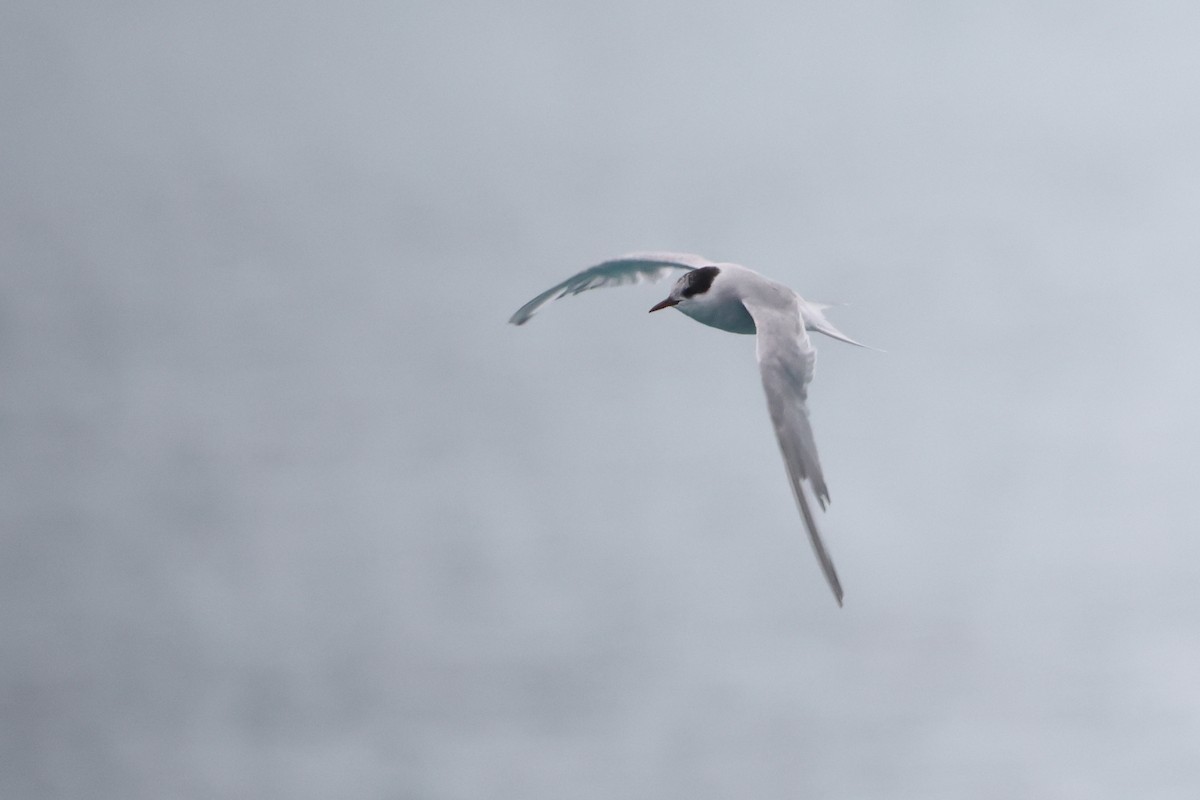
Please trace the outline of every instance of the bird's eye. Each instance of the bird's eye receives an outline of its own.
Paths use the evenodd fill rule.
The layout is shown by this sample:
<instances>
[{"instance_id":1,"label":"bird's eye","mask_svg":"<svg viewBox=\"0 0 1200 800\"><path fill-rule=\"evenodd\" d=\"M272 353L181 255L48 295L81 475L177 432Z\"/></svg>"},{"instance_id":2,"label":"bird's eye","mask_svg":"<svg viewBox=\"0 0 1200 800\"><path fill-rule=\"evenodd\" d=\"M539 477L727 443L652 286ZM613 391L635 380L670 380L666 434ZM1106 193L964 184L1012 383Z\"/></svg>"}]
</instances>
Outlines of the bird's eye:
<instances>
[{"instance_id":1,"label":"bird's eye","mask_svg":"<svg viewBox=\"0 0 1200 800\"><path fill-rule=\"evenodd\" d=\"M714 266L708 266L691 271L687 276L687 282L680 293L685 298L689 298L695 295L707 292L710 288L714 279L720 270Z\"/></svg>"}]
</instances>

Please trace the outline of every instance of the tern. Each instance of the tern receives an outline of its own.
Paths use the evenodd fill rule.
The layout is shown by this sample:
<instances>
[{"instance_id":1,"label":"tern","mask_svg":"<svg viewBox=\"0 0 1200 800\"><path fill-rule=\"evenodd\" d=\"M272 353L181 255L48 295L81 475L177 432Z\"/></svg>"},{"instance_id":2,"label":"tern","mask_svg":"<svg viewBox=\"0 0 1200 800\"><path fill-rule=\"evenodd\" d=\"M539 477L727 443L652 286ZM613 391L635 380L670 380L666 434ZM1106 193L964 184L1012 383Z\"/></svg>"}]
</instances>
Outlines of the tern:
<instances>
[{"instance_id":1,"label":"tern","mask_svg":"<svg viewBox=\"0 0 1200 800\"><path fill-rule=\"evenodd\" d=\"M736 334L756 334L756 353L769 411L793 493L819 564L840 608L844 592L830 556L822 540L805 491L806 480L823 511L830 500L806 408L807 388L813 376L816 354L806 331L815 331L855 346L865 346L842 333L821 313L827 306L805 300L793 290L738 264L715 262L694 254L659 252L638 252L600 263L580 272L540 294L520 308L508 322L523 326L543 305L560 298L598 288L657 281L682 269L682 273L666 298L652 307L650 313L671 307L703 324Z\"/></svg>"}]
</instances>

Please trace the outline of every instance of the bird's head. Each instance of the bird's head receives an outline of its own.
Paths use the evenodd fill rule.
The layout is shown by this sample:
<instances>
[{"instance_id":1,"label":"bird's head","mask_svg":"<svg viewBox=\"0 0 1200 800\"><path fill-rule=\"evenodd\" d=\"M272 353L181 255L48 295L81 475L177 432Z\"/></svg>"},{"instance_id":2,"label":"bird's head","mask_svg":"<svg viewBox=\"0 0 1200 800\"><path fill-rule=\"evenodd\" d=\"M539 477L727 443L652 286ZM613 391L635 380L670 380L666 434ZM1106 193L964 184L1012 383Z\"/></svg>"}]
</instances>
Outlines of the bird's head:
<instances>
[{"instance_id":1,"label":"bird's head","mask_svg":"<svg viewBox=\"0 0 1200 800\"><path fill-rule=\"evenodd\" d=\"M674 306L686 306L703 298L712 286L714 280L721 270L715 266L706 266L686 272L680 277L672 289L668 297L651 308L651 312Z\"/></svg>"}]
</instances>

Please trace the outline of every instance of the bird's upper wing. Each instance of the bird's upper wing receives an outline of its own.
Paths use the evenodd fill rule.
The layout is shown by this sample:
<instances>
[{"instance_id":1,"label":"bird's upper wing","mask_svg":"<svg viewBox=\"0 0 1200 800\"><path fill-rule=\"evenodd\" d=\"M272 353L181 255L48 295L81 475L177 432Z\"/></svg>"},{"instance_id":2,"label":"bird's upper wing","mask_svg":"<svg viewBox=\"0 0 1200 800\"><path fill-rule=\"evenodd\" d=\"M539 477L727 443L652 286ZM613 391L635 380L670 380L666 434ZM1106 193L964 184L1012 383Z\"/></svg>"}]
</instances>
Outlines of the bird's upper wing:
<instances>
[{"instance_id":1,"label":"bird's upper wing","mask_svg":"<svg viewBox=\"0 0 1200 800\"><path fill-rule=\"evenodd\" d=\"M803 481L807 480L823 510L829 500L806 407L807 386L813 377L816 354L807 335L794 294L781 292L769 298L744 298L743 303L754 319L757 331L757 355L768 406L793 492L806 526L811 543L825 577L840 607L843 593L834 565L823 543L803 487Z\"/></svg>"},{"instance_id":2,"label":"bird's upper wing","mask_svg":"<svg viewBox=\"0 0 1200 800\"><path fill-rule=\"evenodd\" d=\"M577 294L591 289L617 286L645 281L656 282L672 271L680 269L687 270L695 269L713 263L698 255L666 252L638 252L601 263L580 272L540 294L520 308L509 320L510 324L521 325L528 321L537 310L552 300L561 298L569 294Z\"/></svg>"}]
</instances>

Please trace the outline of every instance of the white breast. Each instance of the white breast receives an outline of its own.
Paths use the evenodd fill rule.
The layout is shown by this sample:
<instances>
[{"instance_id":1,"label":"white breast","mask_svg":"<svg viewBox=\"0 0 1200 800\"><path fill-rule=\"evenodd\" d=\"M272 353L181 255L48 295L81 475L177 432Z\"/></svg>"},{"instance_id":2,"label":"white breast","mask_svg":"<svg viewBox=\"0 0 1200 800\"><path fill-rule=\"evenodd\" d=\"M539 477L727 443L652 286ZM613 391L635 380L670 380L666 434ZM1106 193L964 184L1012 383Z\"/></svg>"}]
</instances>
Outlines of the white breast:
<instances>
[{"instance_id":1,"label":"white breast","mask_svg":"<svg viewBox=\"0 0 1200 800\"><path fill-rule=\"evenodd\" d=\"M682 313L703 324L729 332L741 334L756 334L756 327L753 319L739 298L735 297L717 297L710 300L682 304L677 307Z\"/></svg>"}]
</instances>

